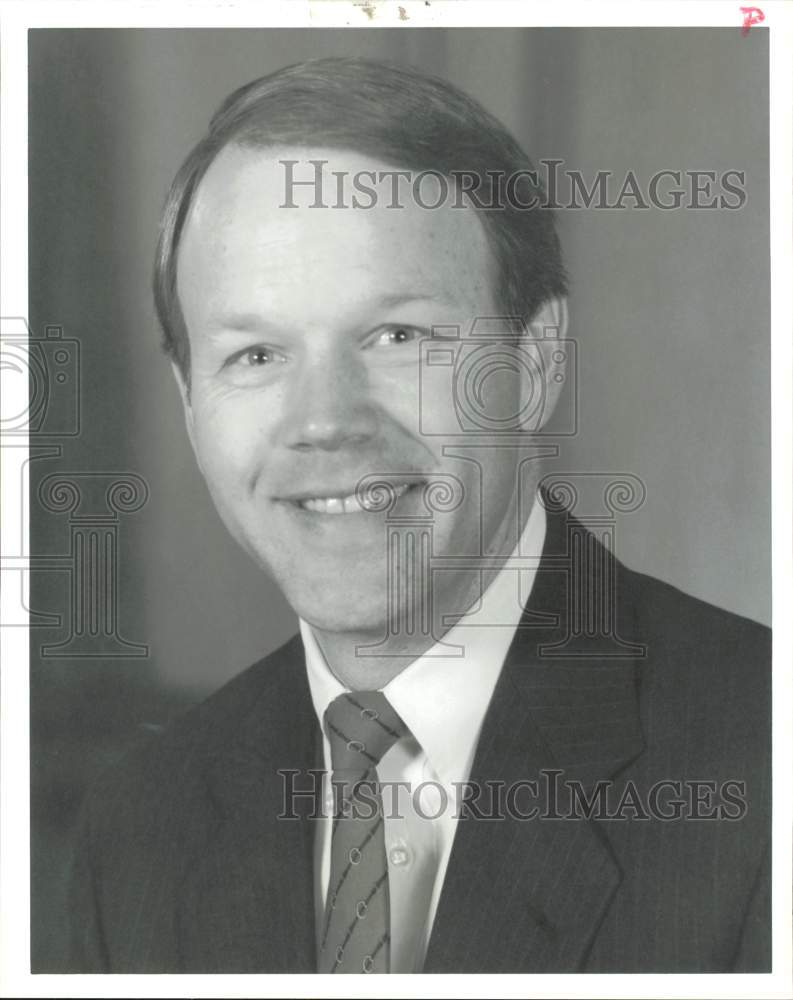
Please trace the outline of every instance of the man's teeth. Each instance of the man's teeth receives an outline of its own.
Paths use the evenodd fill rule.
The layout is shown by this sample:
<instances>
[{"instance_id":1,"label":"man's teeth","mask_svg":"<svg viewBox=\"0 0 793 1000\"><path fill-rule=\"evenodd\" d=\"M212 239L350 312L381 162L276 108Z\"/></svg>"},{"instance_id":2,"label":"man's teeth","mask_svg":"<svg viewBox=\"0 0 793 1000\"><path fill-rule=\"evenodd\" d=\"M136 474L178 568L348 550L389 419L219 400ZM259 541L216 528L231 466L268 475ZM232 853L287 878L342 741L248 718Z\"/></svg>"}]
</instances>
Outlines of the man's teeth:
<instances>
[{"instance_id":1,"label":"man's teeth","mask_svg":"<svg viewBox=\"0 0 793 1000\"><path fill-rule=\"evenodd\" d=\"M345 514L367 512L372 506L379 506L372 501L368 503L365 496L362 503L355 494L342 497L314 498L299 501L299 506L306 510L323 514ZM412 484L405 484L393 488L396 496L400 497L409 489Z\"/></svg>"}]
</instances>

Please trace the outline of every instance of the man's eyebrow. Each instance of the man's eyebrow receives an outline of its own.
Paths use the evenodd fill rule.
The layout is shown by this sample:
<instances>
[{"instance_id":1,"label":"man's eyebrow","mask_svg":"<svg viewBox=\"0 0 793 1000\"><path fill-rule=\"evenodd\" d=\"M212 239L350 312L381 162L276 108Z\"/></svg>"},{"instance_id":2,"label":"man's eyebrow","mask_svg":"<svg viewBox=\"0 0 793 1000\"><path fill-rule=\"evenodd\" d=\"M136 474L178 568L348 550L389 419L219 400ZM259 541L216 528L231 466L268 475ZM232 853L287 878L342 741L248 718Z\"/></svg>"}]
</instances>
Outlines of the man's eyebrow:
<instances>
[{"instance_id":1,"label":"man's eyebrow","mask_svg":"<svg viewBox=\"0 0 793 1000\"><path fill-rule=\"evenodd\" d=\"M282 325L260 314L253 312L221 314L211 318L209 325L211 334L218 335L229 332L254 333L283 329ZM368 304L366 308L391 309L416 302L430 302L450 306L449 301L438 294L428 291L406 292L392 293L377 297Z\"/></svg>"},{"instance_id":2,"label":"man's eyebrow","mask_svg":"<svg viewBox=\"0 0 793 1000\"><path fill-rule=\"evenodd\" d=\"M213 335L219 335L230 332L240 332L244 333L259 332L264 332L278 328L278 324L257 313L231 313L211 317L209 324L209 332Z\"/></svg>"},{"instance_id":3,"label":"man's eyebrow","mask_svg":"<svg viewBox=\"0 0 793 1000\"><path fill-rule=\"evenodd\" d=\"M446 301L436 293L420 291L418 292L394 293L380 297L377 301L376 305L389 308L420 301L439 302Z\"/></svg>"}]
</instances>

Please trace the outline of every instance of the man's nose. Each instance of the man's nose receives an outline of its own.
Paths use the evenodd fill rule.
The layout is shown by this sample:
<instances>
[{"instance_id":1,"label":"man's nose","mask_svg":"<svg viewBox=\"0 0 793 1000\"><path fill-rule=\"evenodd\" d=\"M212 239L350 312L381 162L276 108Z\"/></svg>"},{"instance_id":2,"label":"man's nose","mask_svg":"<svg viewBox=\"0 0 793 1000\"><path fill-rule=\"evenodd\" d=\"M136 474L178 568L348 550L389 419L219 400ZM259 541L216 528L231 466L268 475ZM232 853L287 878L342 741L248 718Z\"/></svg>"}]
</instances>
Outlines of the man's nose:
<instances>
[{"instance_id":1,"label":"man's nose","mask_svg":"<svg viewBox=\"0 0 793 1000\"><path fill-rule=\"evenodd\" d=\"M280 433L283 444L297 450L321 449L330 451L361 444L375 435L378 425L377 410L370 396L366 367L345 353L330 352L302 363L290 382Z\"/></svg>"}]
</instances>

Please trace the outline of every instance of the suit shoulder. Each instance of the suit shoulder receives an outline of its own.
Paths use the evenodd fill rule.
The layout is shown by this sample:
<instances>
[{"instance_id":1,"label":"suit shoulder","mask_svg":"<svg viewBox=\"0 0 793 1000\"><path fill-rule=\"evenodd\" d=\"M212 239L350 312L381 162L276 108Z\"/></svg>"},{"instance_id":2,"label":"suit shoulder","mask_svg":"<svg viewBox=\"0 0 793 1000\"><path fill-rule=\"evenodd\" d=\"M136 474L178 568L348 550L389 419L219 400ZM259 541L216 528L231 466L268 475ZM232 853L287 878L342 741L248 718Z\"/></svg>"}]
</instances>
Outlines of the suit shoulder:
<instances>
[{"instance_id":1,"label":"suit shoulder","mask_svg":"<svg viewBox=\"0 0 793 1000\"><path fill-rule=\"evenodd\" d=\"M770 657L771 630L759 622L717 606L687 593L669 583L619 564L619 599L638 628L650 633L660 632L682 644L693 643L701 645L706 641L712 642L724 653L751 647L756 653L767 651Z\"/></svg>"},{"instance_id":2,"label":"suit shoulder","mask_svg":"<svg viewBox=\"0 0 793 1000\"><path fill-rule=\"evenodd\" d=\"M136 802L171 795L181 798L189 795L191 787L206 761L233 742L242 721L253 711L274 683L280 685L285 666L293 664L300 651L300 637L295 636L278 649L245 669L204 700L191 707L161 730L145 732L120 759L104 770L90 790L88 808L97 803L106 815L108 803L115 800L123 803L126 811Z\"/></svg>"},{"instance_id":3,"label":"suit shoulder","mask_svg":"<svg viewBox=\"0 0 793 1000\"><path fill-rule=\"evenodd\" d=\"M769 733L771 706L771 630L758 622L708 603L656 578L621 567L618 594L618 616L622 637L640 644L646 653L639 661L640 675L648 692L654 692L693 716L701 707L704 727L714 732L718 729L713 719L721 719L720 725L732 724L735 733L742 732L751 741Z\"/></svg>"}]
</instances>

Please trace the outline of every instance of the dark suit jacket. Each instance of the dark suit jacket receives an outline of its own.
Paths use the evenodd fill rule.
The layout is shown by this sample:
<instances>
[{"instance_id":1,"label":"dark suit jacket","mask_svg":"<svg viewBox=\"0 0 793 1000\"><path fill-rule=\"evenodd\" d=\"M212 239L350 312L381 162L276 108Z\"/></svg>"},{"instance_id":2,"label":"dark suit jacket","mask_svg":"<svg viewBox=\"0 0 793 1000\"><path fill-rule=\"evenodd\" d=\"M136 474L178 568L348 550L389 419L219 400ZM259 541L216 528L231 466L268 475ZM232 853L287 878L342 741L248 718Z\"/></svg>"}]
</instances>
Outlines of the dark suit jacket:
<instances>
[{"instance_id":1,"label":"dark suit jacket","mask_svg":"<svg viewBox=\"0 0 793 1000\"><path fill-rule=\"evenodd\" d=\"M658 780L746 782L742 818L643 818L623 808L622 819L460 819L426 959L426 972L669 972L766 971L770 969L769 839L770 746L769 630L619 565L572 517L551 515L540 570L488 710L470 778L479 782L531 780L550 768L591 790L595 781L612 779L617 799L630 784L644 797ZM74 930L70 971L157 972L309 972L315 970L312 820L276 818L284 811L284 780L276 770L316 768L319 729L312 706L298 637L243 673L111 771L90 796L74 868L71 910ZM699 813L711 813L705 789Z\"/></svg>"}]
</instances>

